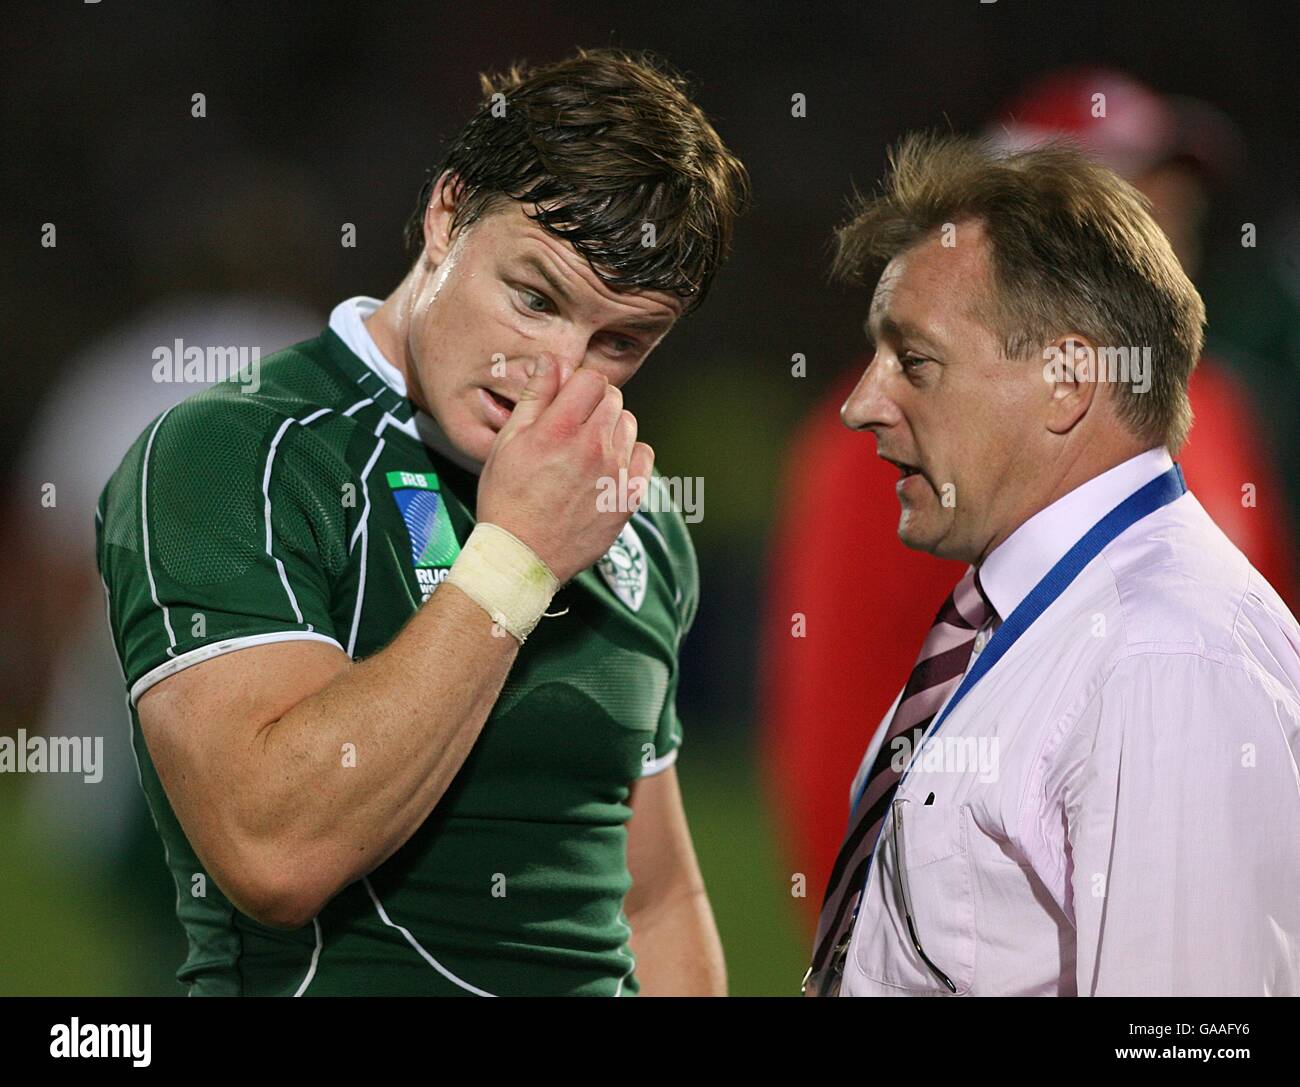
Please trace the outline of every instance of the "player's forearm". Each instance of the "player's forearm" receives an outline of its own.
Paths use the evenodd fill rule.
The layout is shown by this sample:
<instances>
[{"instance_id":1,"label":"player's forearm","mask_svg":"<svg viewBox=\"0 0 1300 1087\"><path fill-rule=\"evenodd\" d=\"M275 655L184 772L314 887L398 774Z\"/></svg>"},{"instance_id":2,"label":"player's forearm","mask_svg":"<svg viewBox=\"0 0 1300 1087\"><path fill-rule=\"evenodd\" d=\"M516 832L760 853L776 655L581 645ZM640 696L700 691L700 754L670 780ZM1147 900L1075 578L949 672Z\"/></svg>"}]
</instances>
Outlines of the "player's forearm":
<instances>
[{"instance_id":1,"label":"player's forearm","mask_svg":"<svg viewBox=\"0 0 1300 1087\"><path fill-rule=\"evenodd\" d=\"M302 911L325 902L344 886L375 868L406 842L438 803L471 751L517 653L518 642L499 628L496 637L488 614L452 585L443 585L383 651L347 669L317 693L305 699L258 734L255 779L247 784L244 830L254 850L305 903Z\"/></svg>"},{"instance_id":2,"label":"player's forearm","mask_svg":"<svg viewBox=\"0 0 1300 1087\"><path fill-rule=\"evenodd\" d=\"M726 968L723 951L707 894L702 887L666 899L629 916L632 932L630 944L637 961L636 971L641 994L647 996L727 996Z\"/></svg>"}]
</instances>

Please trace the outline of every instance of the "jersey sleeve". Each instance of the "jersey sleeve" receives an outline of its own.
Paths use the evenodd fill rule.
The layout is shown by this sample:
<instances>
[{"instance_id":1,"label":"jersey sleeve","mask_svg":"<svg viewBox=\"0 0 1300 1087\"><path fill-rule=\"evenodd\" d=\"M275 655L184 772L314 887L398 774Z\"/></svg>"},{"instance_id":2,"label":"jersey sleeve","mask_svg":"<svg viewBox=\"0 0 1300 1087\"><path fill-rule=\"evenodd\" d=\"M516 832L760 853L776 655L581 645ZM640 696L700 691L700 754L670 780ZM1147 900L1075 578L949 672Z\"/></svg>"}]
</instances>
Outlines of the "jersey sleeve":
<instances>
[{"instance_id":1,"label":"jersey sleeve","mask_svg":"<svg viewBox=\"0 0 1300 1087\"><path fill-rule=\"evenodd\" d=\"M264 406L202 396L180 404L158 418L137 441L101 495L98 559L108 599L108 616L133 704L153 684L196 663L249 646L283 640L312 639L344 646L331 617L332 587L346 565L346 511L330 460L300 420L278 416Z\"/></svg>"},{"instance_id":2,"label":"jersey sleeve","mask_svg":"<svg viewBox=\"0 0 1300 1087\"><path fill-rule=\"evenodd\" d=\"M655 522L667 546L669 571L674 593L674 605L677 618L676 640L677 645L664 702L657 726L655 740L655 759L644 767L642 777L648 777L663 771L675 763L682 738L682 728L676 705L680 673L681 647L694 621L699 602L699 574L697 557L685 521L679 512L673 512L655 515Z\"/></svg>"}]
</instances>

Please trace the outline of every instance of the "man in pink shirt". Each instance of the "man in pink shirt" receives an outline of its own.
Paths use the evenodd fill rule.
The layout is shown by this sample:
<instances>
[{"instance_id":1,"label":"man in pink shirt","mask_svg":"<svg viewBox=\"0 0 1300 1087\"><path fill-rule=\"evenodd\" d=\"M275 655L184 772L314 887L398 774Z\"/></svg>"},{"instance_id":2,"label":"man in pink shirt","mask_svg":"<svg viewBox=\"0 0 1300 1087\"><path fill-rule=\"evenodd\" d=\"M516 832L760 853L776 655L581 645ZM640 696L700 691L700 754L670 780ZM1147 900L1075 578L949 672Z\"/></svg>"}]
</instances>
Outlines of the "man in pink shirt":
<instances>
[{"instance_id":1,"label":"man in pink shirt","mask_svg":"<svg viewBox=\"0 0 1300 1087\"><path fill-rule=\"evenodd\" d=\"M894 532L897 510L892 466L875 456L874 446L845 428L837 415L867 361L859 354L816 401L787 445L769 551L762 647L762 762L787 870L805 874L814 894L793 900L811 938L824 887L845 829L844 794L866 739L892 701L940 604L964 567L899 545ZM1071 67L1036 78L999 112L984 134L1008 151L1065 136L1152 200L1151 212L1195 285L1203 246L1202 223L1210 197L1241 164L1240 143L1231 124L1206 103L1161 94L1119 71ZM1191 377L1188 394L1196 424L1179 456L1187 484L1217 524L1295 612L1300 608L1296 534L1288 510L1287 491L1252 391L1285 400L1283 387L1249 388L1223 359L1204 352ZM1209 301L1208 327L1223 335L1224 312ZM801 637L791 636L794 615L802 617Z\"/></svg>"},{"instance_id":2,"label":"man in pink shirt","mask_svg":"<svg viewBox=\"0 0 1300 1087\"><path fill-rule=\"evenodd\" d=\"M863 201L838 233L837 273L875 287L867 323L872 359L841 412L846 425L875 434L879 456L898 467L899 537L909 547L968 566L925 638L910 678L873 736L852 788L850 826L826 889L805 991L818 995L1300 995L1300 628L1276 593L1206 514L1173 462L1192 424L1186 388L1202 346L1203 303L1135 191L1110 170L1058 145L1004 153L963 138L910 138L897 151L883 194Z\"/></svg>"}]
</instances>

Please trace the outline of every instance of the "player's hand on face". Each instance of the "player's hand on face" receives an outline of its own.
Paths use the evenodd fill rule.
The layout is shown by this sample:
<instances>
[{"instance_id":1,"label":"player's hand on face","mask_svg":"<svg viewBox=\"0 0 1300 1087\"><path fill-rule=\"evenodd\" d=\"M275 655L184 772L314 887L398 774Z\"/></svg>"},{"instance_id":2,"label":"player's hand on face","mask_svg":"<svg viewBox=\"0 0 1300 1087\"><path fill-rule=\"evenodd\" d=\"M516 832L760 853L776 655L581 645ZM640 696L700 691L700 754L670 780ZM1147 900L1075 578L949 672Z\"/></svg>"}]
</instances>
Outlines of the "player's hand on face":
<instances>
[{"instance_id":1,"label":"player's hand on face","mask_svg":"<svg viewBox=\"0 0 1300 1087\"><path fill-rule=\"evenodd\" d=\"M611 546L647 488L655 456L649 445L637 441L637 421L624 407L620 390L599 373L579 367L565 381L558 365L544 356L539 360L510 417L494 442L481 474L477 504L477 520L499 525L530 546L562 583L592 564ZM622 479L628 480L627 501L615 503L628 509L602 509L612 503L597 500L612 487L618 488Z\"/></svg>"}]
</instances>

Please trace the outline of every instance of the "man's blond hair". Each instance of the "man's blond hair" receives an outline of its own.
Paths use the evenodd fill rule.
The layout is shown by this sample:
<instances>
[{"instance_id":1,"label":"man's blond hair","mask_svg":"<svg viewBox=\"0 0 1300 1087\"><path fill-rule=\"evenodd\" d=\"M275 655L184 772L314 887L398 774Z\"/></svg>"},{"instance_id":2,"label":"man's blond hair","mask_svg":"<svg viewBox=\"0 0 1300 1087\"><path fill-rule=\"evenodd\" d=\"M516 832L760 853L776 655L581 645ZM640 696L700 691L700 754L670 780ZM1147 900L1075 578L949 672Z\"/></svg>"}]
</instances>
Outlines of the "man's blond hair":
<instances>
[{"instance_id":1,"label":"man's blond hair","mask_svg":"<svg viewBox=\"0 0 1300 1087\"><path fill-rule=\"evenodd\" d=\"M880 195L855 198L850 218L836 230L835 278L874 285L889 259L946 225L978 220L988 240L993 286L977 315L1002 338L1004 356L1019 360L1042 352L1060 336L1076 332L1100 348L1150 349L1149 389L1128 381L1115 384L1117 414L1139 437L1178 453L1193 422L1186 388L1202 349L1205 308L1164 235L1151 217L1147 200L1124 180L1062 140L1011 153L996 150L986 141L957 136L918 134L906 137L891 153L888 172Z\"/></svg>"}]
</instances>

